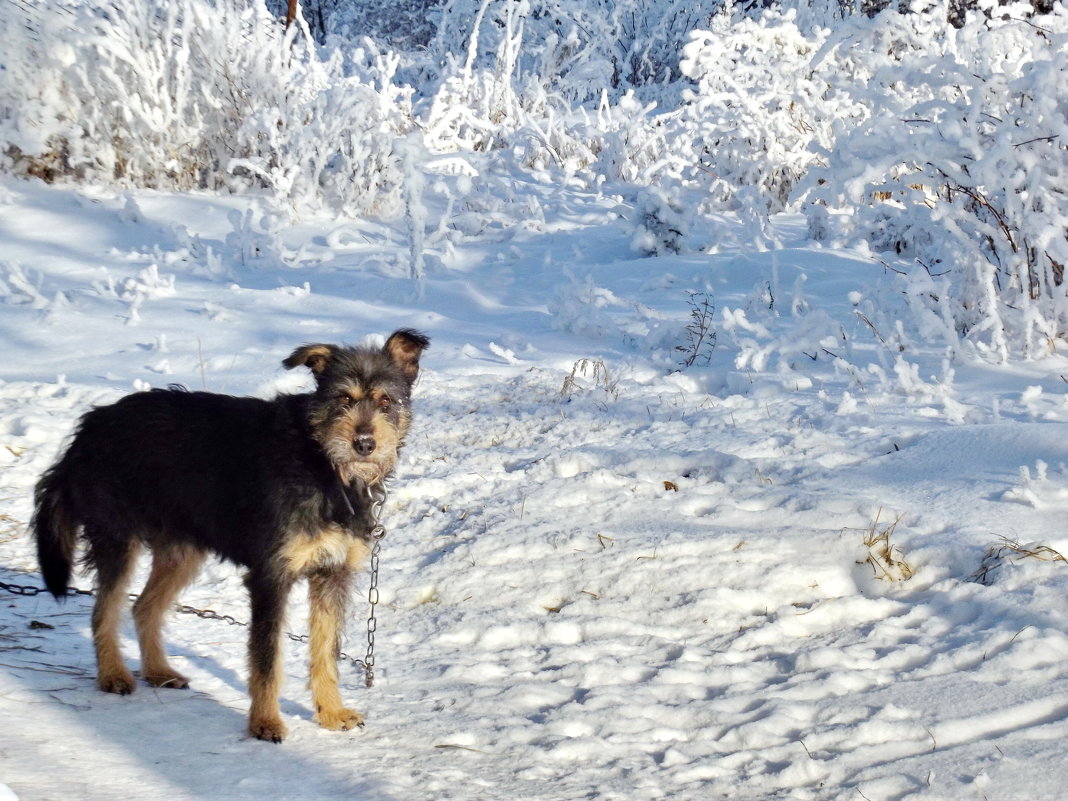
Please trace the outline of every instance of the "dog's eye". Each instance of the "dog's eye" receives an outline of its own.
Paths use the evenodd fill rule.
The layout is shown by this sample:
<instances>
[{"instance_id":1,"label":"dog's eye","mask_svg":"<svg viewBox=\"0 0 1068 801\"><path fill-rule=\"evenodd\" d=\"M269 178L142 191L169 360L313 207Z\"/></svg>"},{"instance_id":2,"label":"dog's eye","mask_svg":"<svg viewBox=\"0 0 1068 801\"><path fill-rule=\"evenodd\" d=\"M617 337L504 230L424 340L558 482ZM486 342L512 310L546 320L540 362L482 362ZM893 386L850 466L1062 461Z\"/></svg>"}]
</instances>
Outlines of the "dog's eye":
<instances>
[{"instance_id":1,"label":"dog's eye","mask_svg":"<svg viewBox=\"0 0 1068 801\"><path fill-rule=\"evenodd\" d=\"M387 395L383 395L379 398L378 403L379 407L384 410L389 408L392 403L391 399Z\"/></svg>"},{"instance_id":2,"label":"dog's eye","mask_svg":"<svg viewBox=\"0 0 1068 801\"><path fill-rule=\"evenodd\" d=\"M345 393L337 395L337 402L341 405L346 407L351 405L353 400L351 396Z\"/></svg>"}]
</instances>

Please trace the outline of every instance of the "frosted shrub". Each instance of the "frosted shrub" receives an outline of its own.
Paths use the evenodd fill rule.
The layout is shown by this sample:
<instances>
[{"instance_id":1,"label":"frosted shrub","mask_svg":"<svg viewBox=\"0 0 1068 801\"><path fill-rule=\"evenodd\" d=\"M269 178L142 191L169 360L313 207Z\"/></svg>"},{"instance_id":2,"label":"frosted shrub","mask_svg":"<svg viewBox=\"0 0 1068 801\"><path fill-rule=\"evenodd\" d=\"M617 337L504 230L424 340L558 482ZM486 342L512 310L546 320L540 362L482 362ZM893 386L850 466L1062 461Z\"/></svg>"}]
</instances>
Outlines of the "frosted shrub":
<instances>
[{"instance_id":1,"label":"frosted shrub","mask_svg":"<svg viewBox=\"0 0 1068 801\"><path fill-rule=\"evenodd\" d=\"M400 144L411 123L409 91L396 87L391 80L396 61L377 53L371 60L381 88L374 87L367 78L351 74L337 50L325 61L309 56L286 64L289 88L266 107L253 107L235 134L235 154L243 154L227 162L227 175L252 177L252 184L261 183L300 208L324 207L353 217L371 212L392 217L402 209L404 170Z\"/></svg>"},{"instance_id":2,"label":"frosted shrub","mask_svg":"<svg viewBox=\"0 0 1068 801\"><path fill-rule=\"evenodd\" d=\"M614 98L602 87L599 102L592 110L572 102L557 84L551 58L534 62L536 70L525 72L521 64L531 51L546 56L546 52L537 42L530 44L522 5L501 21L503 28L487 26L485 14L492 4L484 1L473 23L465 56L450 55L441 73L445 76L433 93L423 128L426 146L440 150L488 151L509 148L517 163L545 179L562 174L569 183L592 188L604 182L622 180L643 185L665 179L677 179L681 172L668 147L669 125L655 115L656 102L641 102L632 90ZM497 43L495 57L490 63L477 54L488 39Z\"/></svg>"},{"instance_id":3,"label":"frosted shrub","mask_svg":"<svg viewBox=\"0 0 1068 801\"><path fill-rule=\"evenodd\" d=\"M656 115L656 103L641 103L633 92L628 92L611 104L605 93L596 114L587 126L590 131L589 144L592 153L596 155L596 161L592 168L598 176L645 185L665 179L680 181L686 165L675 154L669 140L673 137L671 114Z\"/></svg>"},{"instance_id":4,"label":"frosted shrub","mask_svg":"<svg viewBox=\"0 0 1068 801\"><path fill-rule=\"evenodd\" d=\"M226 112L218 103L208 102L203 89L186 68L190 53L186 45L192 31L209 22L204 5L182 8L182 2L152 9L151 4L130 3L120 10L95 3L75 3L51 13L33 7L36 26L14 24L14 46L5 58L5 70L0 75L0 96L5 114L3 136L16 167L48 178L70 176L128 180L135 184L190 186L198 183L198 168L220 158L202 132L221 123L212 118ZM225 19L223 28L240 37L242 19Z\"/></svg>"},{"instance_id":5,"label":"frosted shrub","mask_svg":"<svg viewBox=\"0 0 1068 801\"><path fill-rule=\"evenodd\" d=\"M693 28L703 27L722 6L722 0L532 0L448 0L429 12L439 21L437 32L428 46L432 61L444 65L449 57L464 53L472 69L485 69L497 62L501 38L521 32L524 44L517 61L517 74L522 78L534 75L546 88L573 102L596 101L606 88L616 95L636 87L679 79L679 44Z\"/></svg>"},{"instance_id":6,"label":"frosted shrub","mask_svg":"<svg viewBox=\"0 0 1068 801\"><path fill-rule=\"evenodd\" d=\"M631 242L632 249L649 256L667 253L680 253L683 249L682 240L689 232L689 221L679 197L656 187L651 187L639 192L636 203L634 224L635 232Z\"/></svg>"},{"instance_id":7,"label":"frosted shrub","mask_svg":"<svg viewBox=\"0 0 1068 801\"><path fill-rule=\"evenodd\" d=\"M377 85L351 74L339 56L322 59L309 45L308 33L295 26L288 32L257 3L220 0L71 0L62 12L39 12L25 26L16 24L0 76L0 142L9 169L53 179L71 178L160 188L264 188L297 205L325 203L351 212L386 208L395 203L400 172L392 153L392 137L408 125L404 93L392 87L389 61L378 59L387 76Z\"/></svg>"},{"instance_id":8,"label":"frosted shrub","mask_svg":"<svg viewBox=\"0 0 1068 801\"><path fill-rule=\"evenodd\" d=\"M811 63L827 32L818 29L806 35L795 23L792 14L769 13L757 20L745 18L734 20L726 13L717 16L709 30L694 32L684 51L681 71L697 85L685 94L686 102L681 114L679 143L693 148L690 155L692 179L707 186L708 205L719 208L732 206L738 187L756 187L770 211L786 209L791 191L816 158L809 145L830 143L835 123L863 113L852 99L836 91Z\"/></svg>"},{"instance_id":9,"label":"frosted shrub","mask_svg":"<svg viewBox=\"0 0 1068 801\"><path fill-rule=\"evenodd\" d=\"M908 281L927 287L940 282L943 291L909 292L912 297L940 307L935 315L952 320L959 334L981 352L1003 361L1015 350L1031 358L1045 354L1068 329L1068 314L1063 271L1068 257L1068 17L1063 11L1042 19L1042 29L1021 21L976 20L936 41L915 37L915 27L931 24L921 15L891 16L908 48L900 50L901 67L869 85L871 107L883 110L864 123L843 133L823 155L824 165L812 171L805 186L812 234L829 242L860 243L912 259L916 266ZM852 46L867 49L862 39Z\"/></svg>"},{"instance_id":10,"label":"frosted shrub","mask_svg":"<svg viewBox=\"0 0 1068 801\"><path fill-rule=\"evenodd\" d=\"M354 2L343 0L319 0L316 4L323 17L322 23L326 33L331 33L350 41L371 35L393 47L403 50L413 50L426 47L435 35L440 14L437 0L358 0ZM284 14L285 0L275 0L280 16Z\"/></svg>"}]
</instances>

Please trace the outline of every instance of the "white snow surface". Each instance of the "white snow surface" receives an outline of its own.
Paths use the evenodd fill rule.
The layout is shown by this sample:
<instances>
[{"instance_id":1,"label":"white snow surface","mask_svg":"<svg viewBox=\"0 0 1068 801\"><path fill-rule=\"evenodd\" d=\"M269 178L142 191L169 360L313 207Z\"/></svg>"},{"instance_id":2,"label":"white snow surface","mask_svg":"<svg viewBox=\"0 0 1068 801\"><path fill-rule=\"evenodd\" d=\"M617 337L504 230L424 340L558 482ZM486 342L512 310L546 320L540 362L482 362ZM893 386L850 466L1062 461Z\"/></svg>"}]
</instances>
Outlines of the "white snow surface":
<instances>
[{"instance_id":1,"label":"white snow surface","mask_svg":"<svg viewBox=\"0 0 1068 801\"><path fill-rule=\"evenodd\" d=\"M322 219L289 224L262 201L202 195L61 188L4 180L0 189L0 582L39 586L28 522L34 484L87 408L166 383L265 397L307 388L307 377L281 369L280 360L302 342L356 342L409 325L432 337L415 394L416 417L385 510L374 688L345 664L342 694L368 717L362 731L330 733L311 722L305 645L286 640L283 713L291 734L280 747L246 738L245 628L176 613L165 632L170 655L192 687L113 696L96 691L87 597L19 596L0 589L0 799L522 799L870 799L1061 799L1068 784L1068 634L1064 610L1068 581L1068 361L1062 356L992 365L961 354L911 318L892 271L863 254L817 247L794 217L772 219L781 249L747 250L741 224L719 219L720 252L640 258L618 199L500 177L513 185L506 225L472 211L447 240L430 209L421 281L413 281L406 226ZM180 601L248 620L239 569L215 561ZM715 347L683 369L690 291L714 301ZM345 652L363 655L366 608L361 596L353 605ZM296 592L288 630L305 631L306 600ZM129 623L123 645L134 669L139 656ZM885 532L893 549L888 562L870 539Z\"/></svg>"}]
</instances>

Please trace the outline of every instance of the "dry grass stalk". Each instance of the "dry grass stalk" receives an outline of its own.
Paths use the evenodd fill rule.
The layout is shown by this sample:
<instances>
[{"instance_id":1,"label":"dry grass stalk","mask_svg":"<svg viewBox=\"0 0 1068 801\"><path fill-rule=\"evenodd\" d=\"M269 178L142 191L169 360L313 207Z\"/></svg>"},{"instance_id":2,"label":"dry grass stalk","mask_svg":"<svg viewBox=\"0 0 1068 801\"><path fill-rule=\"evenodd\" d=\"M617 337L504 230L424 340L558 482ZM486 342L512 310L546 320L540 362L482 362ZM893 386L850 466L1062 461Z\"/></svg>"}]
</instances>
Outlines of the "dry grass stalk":
<instances>
[{"instance_id":1,"label":"dry grass stalk","mask_svg":"<svg viewBox=\"0 0 1068 801\"><path fill-rule=\"evenodd\" d=\"M602 359L594 359L584 358L575 362L570 374L565 378L560 393L561 398L570 399L576 390L585 390L599 387L614 399L618 397L618 380L611 379L607 367ZM580 375L584 377L589 376L593 381L593 387L586 387L577 379Z\"/></svg>"},{"instance_id":2,"label":"dry grass stalk","mask_svg":"<svg viewBox=\"0 0 1068 801\"><path fill-rule=\"evenodd\" d=\"M977 571L970 576L969 580L988 586L993 583L992 573L1007 562L1017 562L1026 558L1032 558L1040 561L1068 563L1068 559L1058 551L1048 546L1036 543L1024 544L1006 537L1002 537L1000 545L991 546L986 552Z\"/></svg>"},{"instance_id":3,"label":"dry grass stalk","mask_svg":"<svg viewBox=\"0 0 1068 801\"><path fill-rule=\"evenodd\" d=\"M880 531L879 524L880 509L866 533L864 543L869 552L865 562L872 567L876 578L891 582L906 581L912 577L913 569L904 559L904 555L900 547L891 542L891 537L901 517L900 516L889 525Z\"/></svg>"}]
</instances>

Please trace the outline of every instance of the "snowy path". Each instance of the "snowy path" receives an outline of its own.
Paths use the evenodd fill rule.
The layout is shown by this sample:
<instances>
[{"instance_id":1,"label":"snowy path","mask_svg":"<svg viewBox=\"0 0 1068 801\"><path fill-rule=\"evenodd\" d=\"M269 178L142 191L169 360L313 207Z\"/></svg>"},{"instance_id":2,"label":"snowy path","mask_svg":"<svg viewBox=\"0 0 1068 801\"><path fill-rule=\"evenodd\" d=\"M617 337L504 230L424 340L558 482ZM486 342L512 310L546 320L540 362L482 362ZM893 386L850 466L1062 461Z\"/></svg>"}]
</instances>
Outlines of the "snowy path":
<instances>
[{"instance_id":1,"label":"snowy path","mask_svg":"<svg viewBox=\"0 0 1068 801\"><path fill-rule=\"evenodd\" d=\"M434 271L418 300L388 259L402 259L403 241L368 247L326 225L283 231L292 262L242 265L216 201L145 194L130 202L10 185L0 212L0 328L8 355L0 382L0 582L37 583L25 531L31 487L83 409L138 386L179 381L232 392L265 394L300 383L276 365L296 341L353 338L410 323L434 338L417 392L417 419L386 512L390 533L383 552L378 686L366 691L353 671L346 693L368 717L367 729L351 734L325 733L309 721L304 645L287 642L283 709L292 735L281 748L242 739L246 709L244 628L178 615L168 627L169 649L194 689L108 697L94 690L87 599L0 596L0 782L20 799L211 798L548 799L1057 799L1068 776L1068 637L1063 613L1068 565L1035 557L1068 552L1068 410L1064 359L1001 368L944 364L941 345L911 347L901 360L883 352L846 297L854 290L878 301L878 274L863 259L811 250L636 260L597 199L560 199L559 229L469 241L464 266ZM684 288L707 289L718 298L720 337L708 367L679 373L665 368L687 311ZM237 571L213 564L181 600L246 619L246 607ZM906 581L880 581L863 540L898 520L889 540L914 575ZM794 297L793 313L759 308L760 285ZM42 224L73 231L64 247L30 240ZM358 605L346 649L360 652L363 608ZM849 352L813 353L841 329ZM1027 559L1003 546L1008 541L1046 546ZM304 630L305 604L296 595L289 629ZM970 580L999 545L985 584Z\"/></svg>"}]
</instances>

